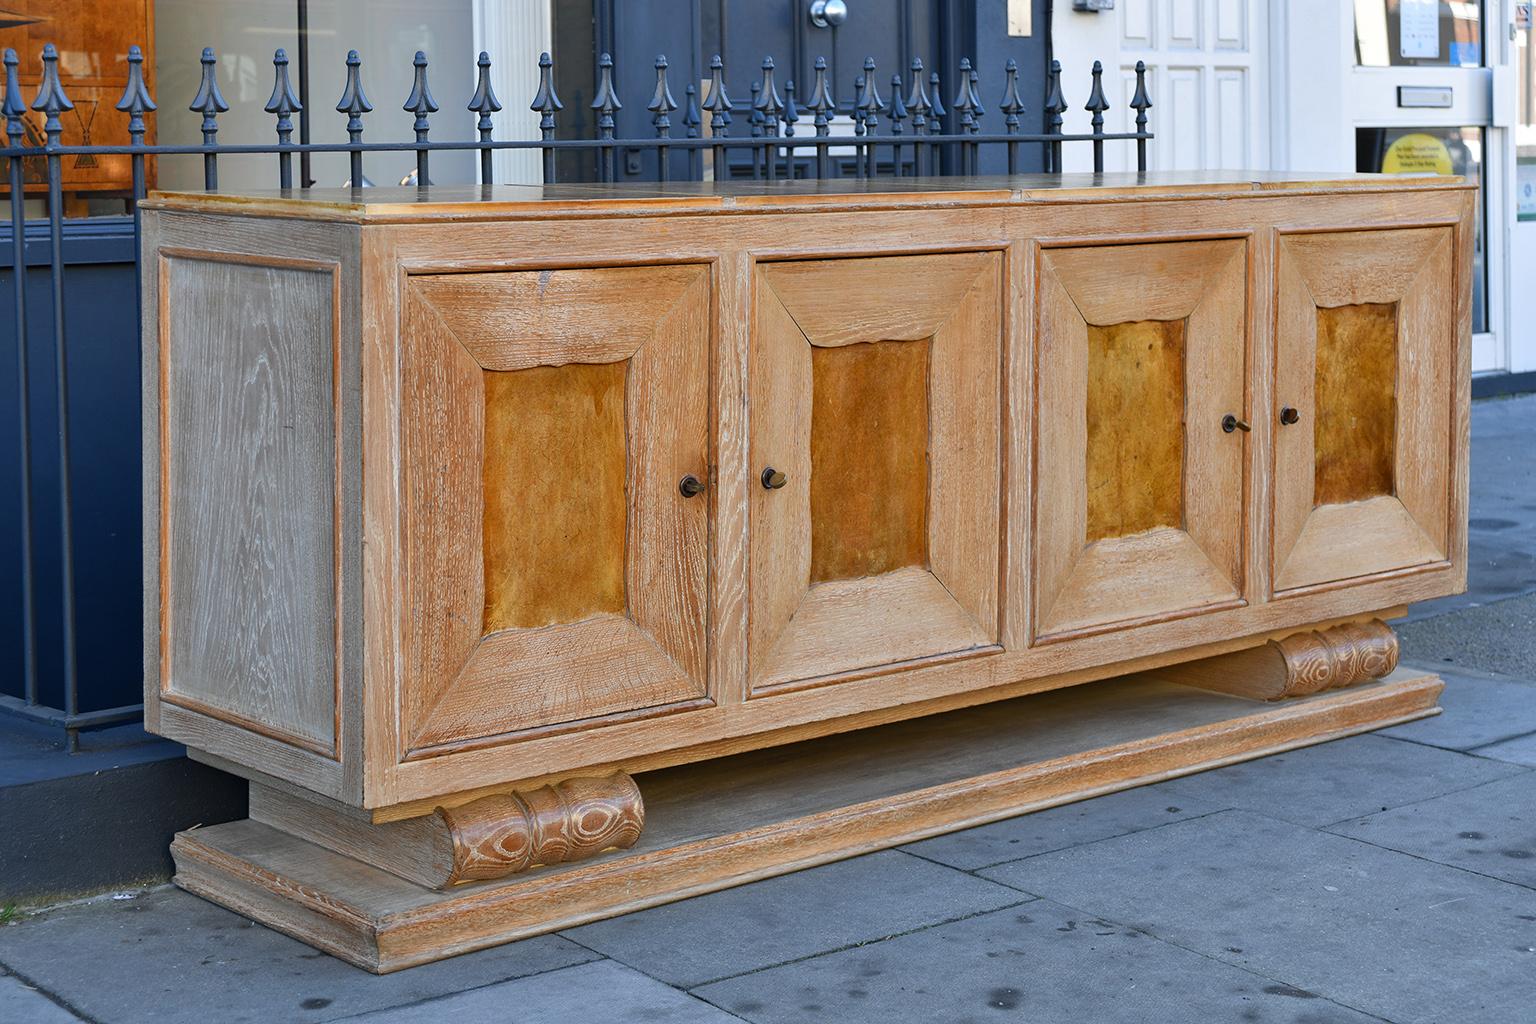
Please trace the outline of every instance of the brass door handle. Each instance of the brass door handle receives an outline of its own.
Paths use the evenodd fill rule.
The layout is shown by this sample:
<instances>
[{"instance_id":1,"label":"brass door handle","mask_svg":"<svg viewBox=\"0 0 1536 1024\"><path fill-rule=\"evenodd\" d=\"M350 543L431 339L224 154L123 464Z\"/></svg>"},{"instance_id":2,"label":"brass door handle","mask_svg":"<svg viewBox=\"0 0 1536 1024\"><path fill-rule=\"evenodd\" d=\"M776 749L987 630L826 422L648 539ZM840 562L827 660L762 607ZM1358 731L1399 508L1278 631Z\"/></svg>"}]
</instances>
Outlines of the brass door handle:
<instances>
[{"instance_id":1,"label":"brass door handle","mask_svg":"<svg viewBox=\"0 0 1536 1024\"><path fill-rule=\"evenodd\" d=\"M679 490L684 498L691 498L703 492L706 486L694 475L689 474L682 477L679 483Z\"/></svg>"},{"instance_id":2,"label":"brass door handle","mask_svg":"<svg viewBox=\"0 0 1536 1024\"><path fill-rule=\"evenodd\" d=\"M1251 430L1250 425L1245 421L1232 414L1227 414L1222 419L1221 424L1223 431L1227 433L1231 433L1235 430L1240 430L1246 432Z\"/></svg>"},{"instance_id":3,"label":"brass door handle","mask_svg":"<svg viewBox=\"0 0 1536 1024\"><path fill-rule=\"evenodd\" d=\"M771 466L766 466L762 472L760 478L763 487L770 490L782 488L787 484L787 475L783 472L775 469Z\"/></svg>"},{"instance_id":4,"label":"brass door handle","mask_svg":"<svg viewBox=\"0 0 1536 1024\"><path fill-rule=\"evenodd\" d=\"M1293 407L1287 406L1282 408L1279 419L1282 425L1292 425L1297 423L1300 418L1299 410Z\"/></svg>"}]
</instances>

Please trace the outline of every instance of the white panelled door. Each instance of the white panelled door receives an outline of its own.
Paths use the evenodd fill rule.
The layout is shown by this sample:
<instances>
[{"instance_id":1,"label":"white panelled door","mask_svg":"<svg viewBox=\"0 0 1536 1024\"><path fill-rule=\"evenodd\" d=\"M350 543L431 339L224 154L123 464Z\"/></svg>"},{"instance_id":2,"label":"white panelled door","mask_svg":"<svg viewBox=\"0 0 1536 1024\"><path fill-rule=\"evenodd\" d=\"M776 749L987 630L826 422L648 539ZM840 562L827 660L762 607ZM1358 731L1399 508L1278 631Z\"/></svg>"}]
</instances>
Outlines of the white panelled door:
<instances>
[{"instance_id":1,"label":"white panelled door","mask_svg":"<svg viewBox=\"0 0 1536 1024\"><path fill-rule=\"evenodd\" d=\"M1267 169L1269 162L1268 0L1120 0L1115 11L1119 94L1106 90L1116 108L1112 113L1115 130L1132 130L1134 115L1128 109L1135 85L1134 67L1138 59L1146 62L1152 101L1151 127L1155 136L1148 155L1151 170ZM1106 170L1134 170L1134 151L1127 146L1110 146L1106 155ZM1106 59L1106 78L1112 75Z\"/></svg>"}]
</instances>

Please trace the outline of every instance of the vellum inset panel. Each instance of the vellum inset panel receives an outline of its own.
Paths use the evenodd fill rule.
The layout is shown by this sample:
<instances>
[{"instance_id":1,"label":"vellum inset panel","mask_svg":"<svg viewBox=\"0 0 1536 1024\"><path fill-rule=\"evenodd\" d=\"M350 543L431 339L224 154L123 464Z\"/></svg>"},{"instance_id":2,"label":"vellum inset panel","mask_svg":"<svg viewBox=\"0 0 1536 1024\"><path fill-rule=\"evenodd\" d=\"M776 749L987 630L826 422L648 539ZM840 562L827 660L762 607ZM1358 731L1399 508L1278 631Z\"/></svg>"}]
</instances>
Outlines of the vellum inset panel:
<instances>
[{"instance_id":1,"label":"vellum inset panel","mask_svg":"<svg viewBox=\"0 0 1536 1024\"><path fill-rule=\"evenodd\" d=\"M484 633L576 621L600 613L621 613L625 610L626 472L625 396L627 362L536 367L514 371L485 371L485 432L483 486Z\"/></svg>"},{"instance_id":2,"label":"vellum inset panel","mask_svg":"<svg viewBox=\"0 0 1536 1024\"><path fill-rule=\"evenodd\" d=\"M811 347L812 392L810 505L811 513L811 582L877 575L904 567L926 565L928 557L927 535L930 341L862 342L833 348Z\"/></svg>"},{"instance_id":3,"label":"vellum inset panel","mask_svg":"<svg viewBox=\"0 0 1536 1024\"><path fill-rule=\"evenodd\" d=\"M1396 409L1397 347L1397 303L1366 303L1317 309L1315 453L1314 506L1357 501L1393 493Z\"/></svg>"},{"instance_id":4,"label":"vellum inset panel","mask_svg":"<svg viewBox=\"0 0 1536 1024\"><path fill-rule=\"evenodd\" d=\"M1185 320L1140 320L1105 326L1088 325L1087 428L1086 482L1087 490L1086 542L1137 534L1162 526L1180 528L1183 516L1183 481L1185 365Z\"/></svg>"}]
</instances>

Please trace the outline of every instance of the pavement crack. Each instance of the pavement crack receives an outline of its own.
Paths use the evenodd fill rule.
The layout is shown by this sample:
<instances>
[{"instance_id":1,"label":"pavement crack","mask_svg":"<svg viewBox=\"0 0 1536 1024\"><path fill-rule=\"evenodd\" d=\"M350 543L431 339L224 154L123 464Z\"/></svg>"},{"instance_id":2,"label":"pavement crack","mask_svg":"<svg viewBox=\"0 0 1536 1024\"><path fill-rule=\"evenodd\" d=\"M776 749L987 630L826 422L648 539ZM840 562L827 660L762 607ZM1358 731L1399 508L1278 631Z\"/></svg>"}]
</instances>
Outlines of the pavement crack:
<instances>
[{"instance_id":1,"label":"pavement crack","mask_svg":"<svg viewBox=\"0 0 1536 1024\"><path fill-rule=\"evenodd\" d=\"M106 1023L82 1010L69 1001L38 983L25 974L0 961L0 971L7 977L14 978L25 986L79 1019L84 1024L104 1024Z\"/></svg>"}]
</instances>

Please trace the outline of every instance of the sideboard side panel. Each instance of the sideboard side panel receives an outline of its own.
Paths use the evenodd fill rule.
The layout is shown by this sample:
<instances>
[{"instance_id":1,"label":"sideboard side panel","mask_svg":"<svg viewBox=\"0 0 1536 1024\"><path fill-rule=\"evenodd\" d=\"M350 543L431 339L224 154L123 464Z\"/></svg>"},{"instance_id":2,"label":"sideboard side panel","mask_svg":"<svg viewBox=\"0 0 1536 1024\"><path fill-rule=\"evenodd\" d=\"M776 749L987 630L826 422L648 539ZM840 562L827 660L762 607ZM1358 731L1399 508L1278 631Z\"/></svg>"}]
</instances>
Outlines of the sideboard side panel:
<instances>
[{"instance_id":1,"label":"sideboard side panel","mask_svg":"<svg viewBox=\"0 0 1536 1024\"><path fill-rule=\"evenodd\" d=\"M360 722L344 708L360 692L361 584L358 545L361 473L355 456L359 424L355 314L355 228L261 222L152 212L146 219L144 365L145 682L146 724L162 735L332 796L361 795Z\"/></svg>"}]
</instances>

